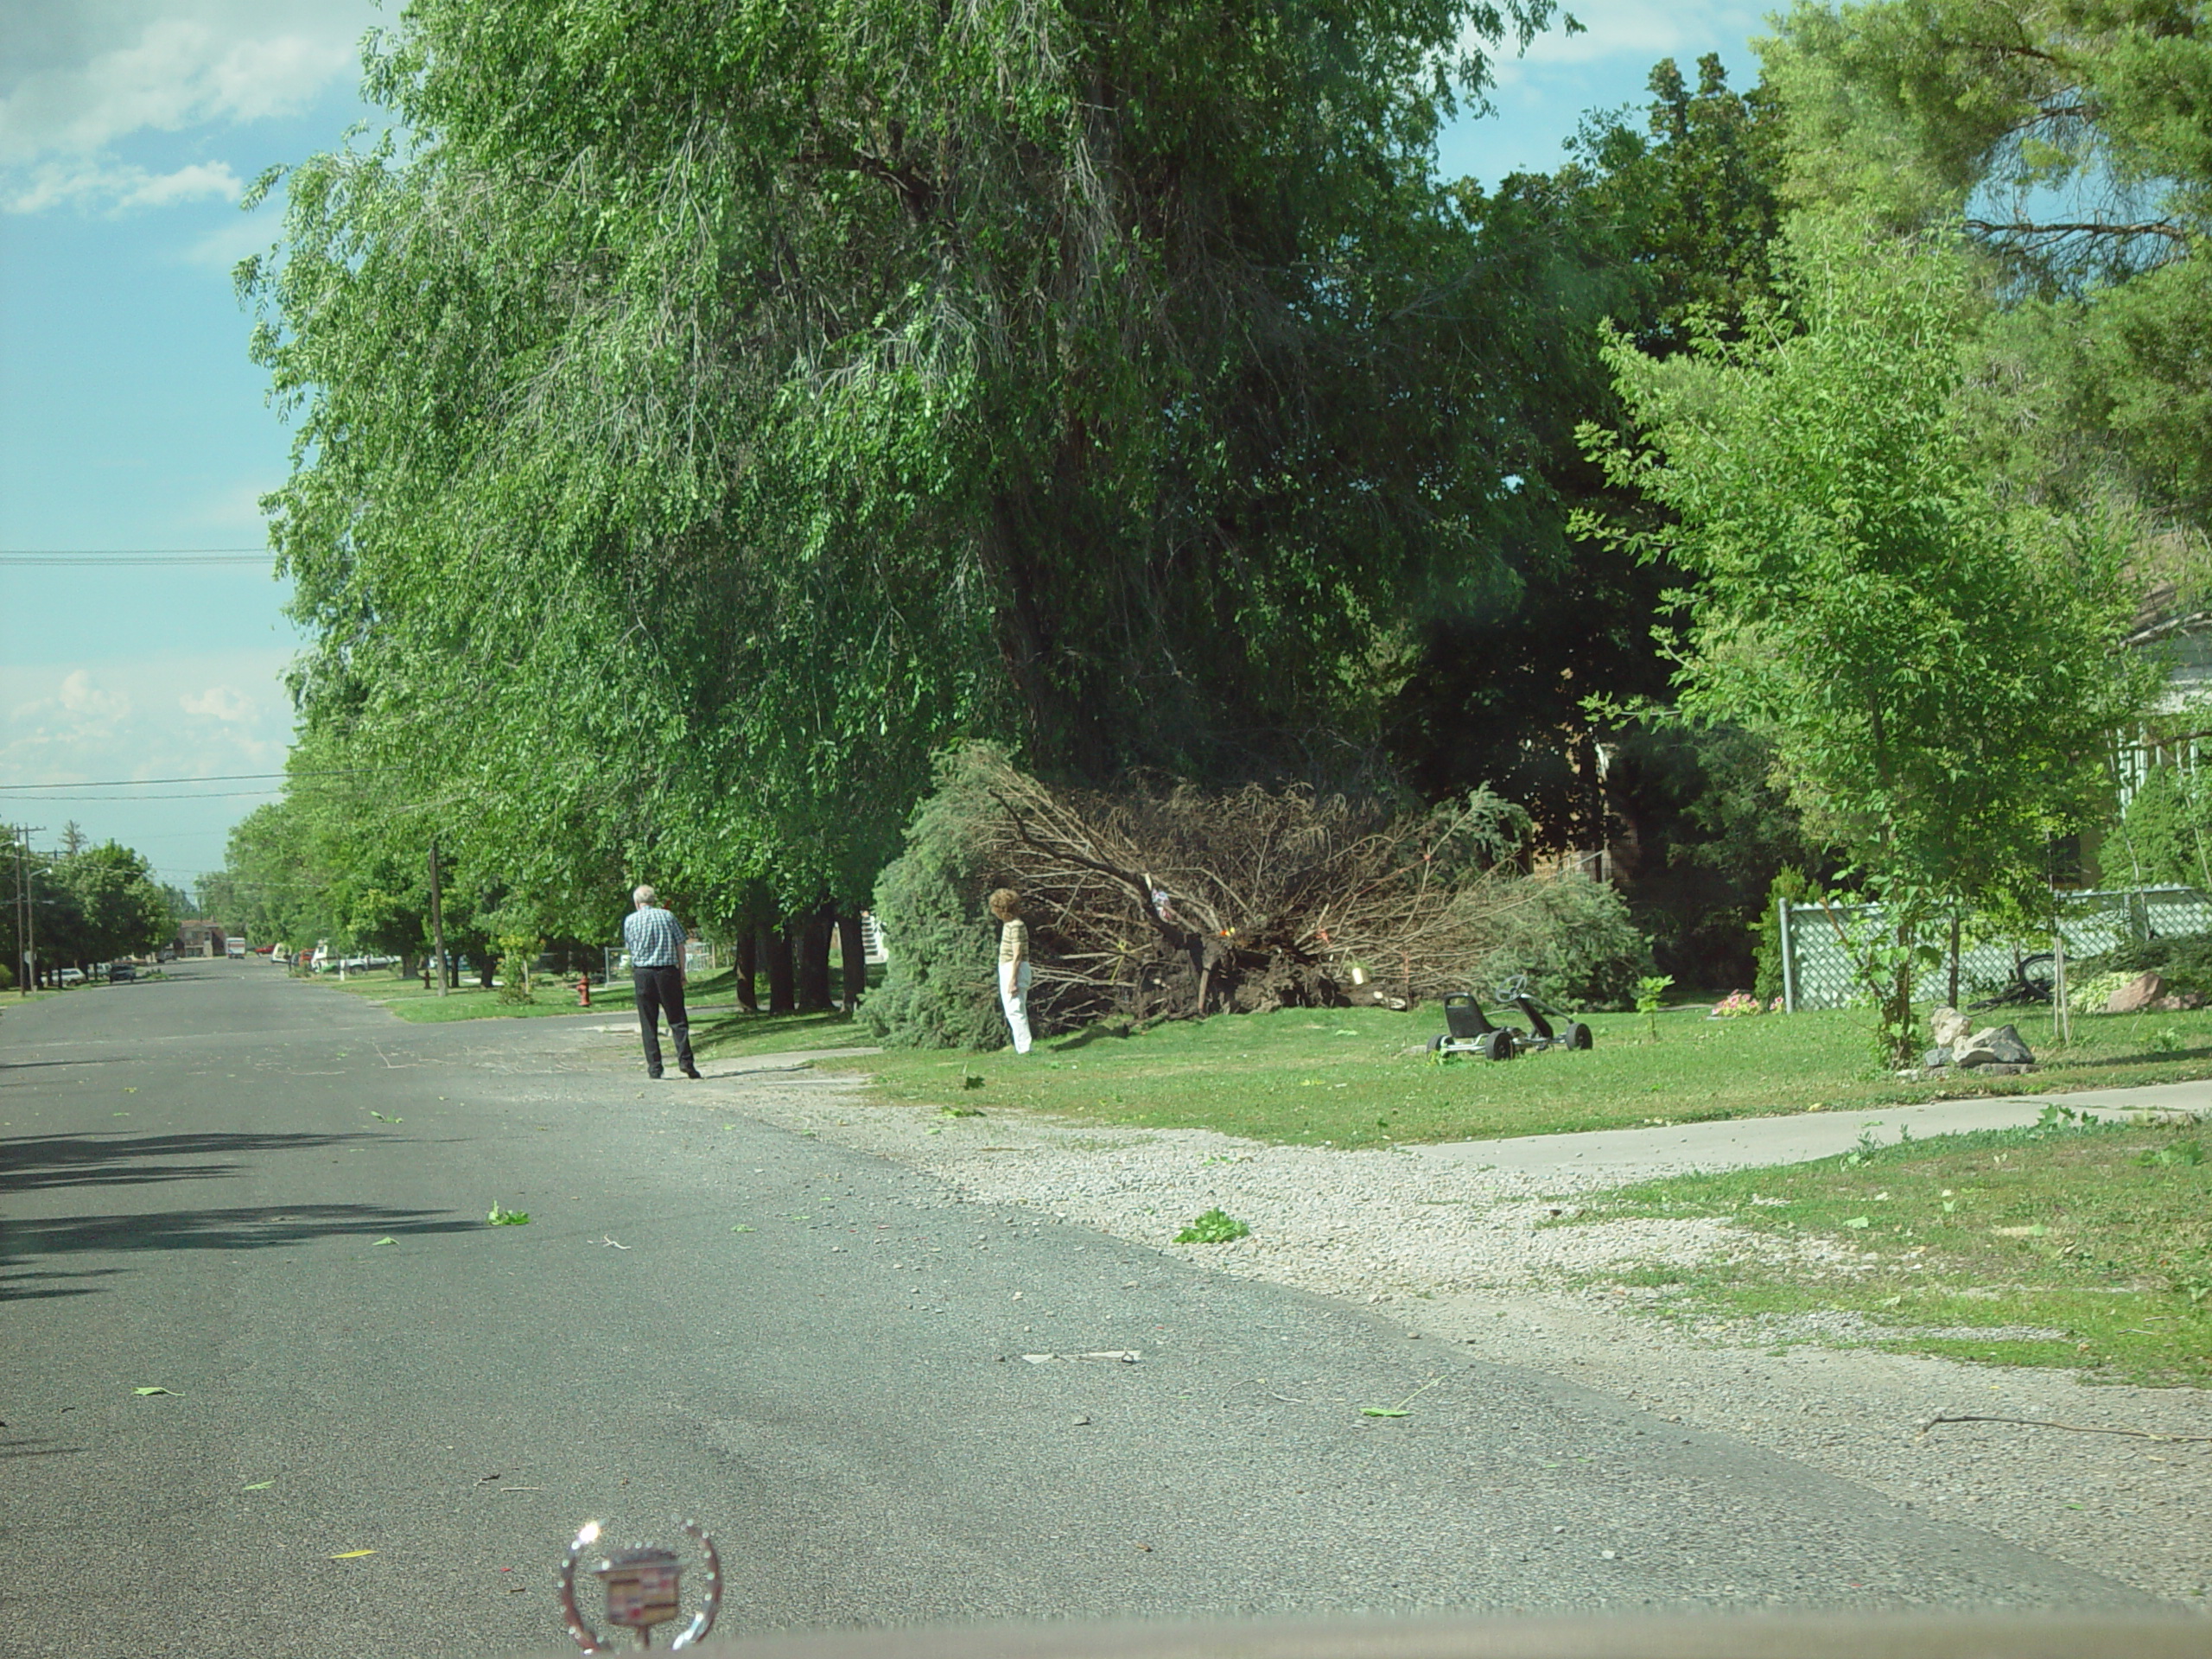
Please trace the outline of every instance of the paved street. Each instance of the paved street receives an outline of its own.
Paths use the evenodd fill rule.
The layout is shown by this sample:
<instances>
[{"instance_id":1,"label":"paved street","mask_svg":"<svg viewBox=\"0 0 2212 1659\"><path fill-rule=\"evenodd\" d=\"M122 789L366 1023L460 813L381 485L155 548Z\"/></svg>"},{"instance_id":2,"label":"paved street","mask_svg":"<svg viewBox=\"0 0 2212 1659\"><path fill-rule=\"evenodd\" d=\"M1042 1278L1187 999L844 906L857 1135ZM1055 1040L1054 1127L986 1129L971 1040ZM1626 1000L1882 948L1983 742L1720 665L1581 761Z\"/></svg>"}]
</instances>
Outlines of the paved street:
<instances>
[{"instance_id":1,"label":"paved street","mask_svg":"<svg viewBox=\"0 0 2212 1659\"><path fill-rule=\"evenodd\" d=\"M928 1176L727 1111L743 1091L842 1089L790 1074L647 1084L632 1052L575 1020L406 1026L361 1001L256 963L187 963L167 980L10 1006L0 1021L0 1297L5 1298L0 1612L13 1652L156 1655L514 1652L556 1641L549 1571L579 1522L597 1516L623 1540L695 1514L723 1545L727 1630L985 1618L1599 1607L2148 1605L2119 1584L1920 1514L1789 1459L1667 1422L1546 1374L1490 1366L1348 1306L1205 1271L1027 1211L961 1203ZM493 1201L531 1214L528 1226L486 1226Z\"/></svg>"}]
</instances>

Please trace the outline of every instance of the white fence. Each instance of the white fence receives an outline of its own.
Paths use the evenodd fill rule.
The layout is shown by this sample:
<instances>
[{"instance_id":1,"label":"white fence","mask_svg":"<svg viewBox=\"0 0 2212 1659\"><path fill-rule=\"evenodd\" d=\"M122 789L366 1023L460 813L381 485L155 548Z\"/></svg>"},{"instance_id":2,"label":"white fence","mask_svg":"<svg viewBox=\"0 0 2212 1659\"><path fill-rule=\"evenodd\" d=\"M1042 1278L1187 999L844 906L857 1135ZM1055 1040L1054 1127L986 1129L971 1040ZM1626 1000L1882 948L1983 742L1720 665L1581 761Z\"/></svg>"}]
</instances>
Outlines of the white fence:
<instances>
[{"instance_id":1,"label":"white fence","mask_svg":"<svg viewBox=\"0 0 2212 1659\"><path fill-rule=\"evenodd\" d=\"M2108 950L2126 940L2212 930L2212 897L2192 887L2170 887L2125 890L2075 892L2059 894L2059 922L2069 961ZM1777 907L1785 1007L1790 1012L1846 1007L1864 995L1837 930L1879 918L1880 906L1784 903ZM2018 957L2052 950L2050 935L2009 940L1974 939L1971 925L1958 963L1961 998L1970 1001L2012 983ZM1913 989L1916 1001L1941 1001L1948 997L1950 967L1948 953L1942 961L1918 971Z\"/></svg>"}]
</instances>

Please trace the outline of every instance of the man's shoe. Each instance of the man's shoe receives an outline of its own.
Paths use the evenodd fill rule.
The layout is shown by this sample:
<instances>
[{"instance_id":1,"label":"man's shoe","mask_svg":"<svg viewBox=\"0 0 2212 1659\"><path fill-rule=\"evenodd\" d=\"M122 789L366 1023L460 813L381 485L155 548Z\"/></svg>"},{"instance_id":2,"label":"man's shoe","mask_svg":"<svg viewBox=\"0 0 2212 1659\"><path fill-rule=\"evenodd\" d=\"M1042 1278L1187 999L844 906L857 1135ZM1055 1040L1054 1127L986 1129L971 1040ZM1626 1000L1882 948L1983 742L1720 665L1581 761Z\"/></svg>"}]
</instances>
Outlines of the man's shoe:
<instances>
[{"instance_id":1,"label":"man's shoe","mask_svg":"<svg viewBox=\"0 0 2212 1659\"><path fill-rule=\"evenodd\" d=\"M688 1078L694 1080L702 1080L702 1074L695 1067L684 1069L683 1075Z\"/></svg>"},{"instance_id":2,"label":"man's shoe","mask_svg":"<svg viewBox=\"0 0 2212 1659\"><path fill-rule=\"evenodd\" d=\"M659 1070L648 1072L649 1080L661 1080L664 1074Z\"/></svg>"}]
</instances>

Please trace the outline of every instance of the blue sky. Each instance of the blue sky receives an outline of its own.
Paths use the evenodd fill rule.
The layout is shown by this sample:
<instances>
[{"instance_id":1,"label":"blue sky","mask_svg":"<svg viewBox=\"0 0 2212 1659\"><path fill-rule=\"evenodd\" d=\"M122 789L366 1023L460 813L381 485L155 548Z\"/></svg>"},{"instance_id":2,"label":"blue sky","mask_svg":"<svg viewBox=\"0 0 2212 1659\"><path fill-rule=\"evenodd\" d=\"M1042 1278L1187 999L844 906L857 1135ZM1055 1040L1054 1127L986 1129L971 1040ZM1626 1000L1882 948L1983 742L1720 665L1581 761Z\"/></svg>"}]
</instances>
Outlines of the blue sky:
<instances>
[{"instance_id":1,"label":"blue sky","mask_svg":"<svg viewBox=\"0 0 2212 1659\"><path fill-rule=\"evenodd\" d=\"M276 207L240 213L239 193L263 168L332 145L367 113L356 95L359 36L387 18L365 0L10 0L0 32L0 554L262 548L257 499L285 475L289 434L266 404L229 274L236 260L274 240ZM292 722L281 675L299 640L282 613L284 591L259 564L99 567L0 563L0 821L46 825L45 845L67 820L138 848L180 886L221 862L226 829L274 789L253 779L99 789L108 779L220 779L280 770ZM1591 0L1572 7L1589 32L1546 37L1499 67L1493 117L1456 123L1440 146L1440 168L1491 181L1514 169L1549 169L1586 110L1643 101L1645 75L1657 59L1720 50L1737 86L1751 82L1761 8L1715 1Z\"/></svg>"}]
</instances>

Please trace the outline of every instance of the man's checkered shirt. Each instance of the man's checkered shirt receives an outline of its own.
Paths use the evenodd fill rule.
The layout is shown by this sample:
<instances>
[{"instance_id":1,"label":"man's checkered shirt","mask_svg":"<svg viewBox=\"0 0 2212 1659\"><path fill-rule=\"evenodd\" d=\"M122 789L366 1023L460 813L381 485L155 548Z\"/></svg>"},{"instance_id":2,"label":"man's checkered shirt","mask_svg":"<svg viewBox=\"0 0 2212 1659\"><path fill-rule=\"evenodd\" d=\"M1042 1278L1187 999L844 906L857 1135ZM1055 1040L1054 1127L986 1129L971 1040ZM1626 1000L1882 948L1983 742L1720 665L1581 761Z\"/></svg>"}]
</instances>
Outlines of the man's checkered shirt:
<instances>
[{"instance_id":1,"label":"man's checkered shirt","mask_svg":"<svg viewBox=\"0 0 2212 1659\"><path fill-rule=\"evenodd\" d=\"M634 968L679 967L683 963L685 938L684 931L671 911L655 906L634 910L623 922L623 938Z\"/></svg>"}]
</instances>

